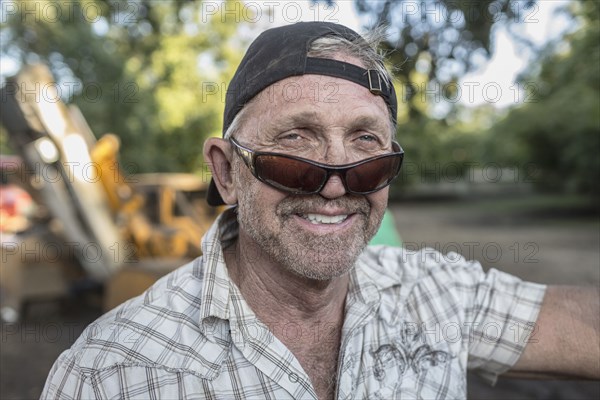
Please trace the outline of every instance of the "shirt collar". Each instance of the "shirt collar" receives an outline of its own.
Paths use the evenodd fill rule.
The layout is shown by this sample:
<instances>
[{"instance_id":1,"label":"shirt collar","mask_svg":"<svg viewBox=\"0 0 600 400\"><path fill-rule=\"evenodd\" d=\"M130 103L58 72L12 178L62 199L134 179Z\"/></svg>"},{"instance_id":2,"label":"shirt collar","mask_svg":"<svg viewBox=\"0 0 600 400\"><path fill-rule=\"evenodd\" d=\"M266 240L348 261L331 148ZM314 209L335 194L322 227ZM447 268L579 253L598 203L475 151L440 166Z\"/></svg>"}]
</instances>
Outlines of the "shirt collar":
<instances>
[{"instance_id":1,"label":"shirt collar","mask_svg":"<svg viewBox=\"0 0 600 400\"><path fill-rule=\"evenodd\" d=\"M237 224L237 218L234 209L227 209L221 214L206 233L202 240L203 263L202 306L200 314L200 322L202 326L207 318L214 317L225 320L230 318L229 312L230 292L232 283L227 270L223 253L223 249L234 241L237 236L238 227Z\"/></svg>"},{"instance_id":2,"label":"shirt collar","mask_svg":"<svg viewBox=\"0 0 600 400\"><path fill-rule=\"evenodd\" d=\"M264 337L268 334L268 330L264 324L258 322L257 317L243 298L239 289L231 279L229 275L224 256L224 250L234 243L238 235L239 227L235 208L230 208L220 215L203 238L202 246L204 266L200 318L200 327L209 340L230 342L232 340L238 345L243 345L245 341L258 337ZM251 328L262 330L257 337L256 332L250 332Z\"/></svg>"}]
</instances>

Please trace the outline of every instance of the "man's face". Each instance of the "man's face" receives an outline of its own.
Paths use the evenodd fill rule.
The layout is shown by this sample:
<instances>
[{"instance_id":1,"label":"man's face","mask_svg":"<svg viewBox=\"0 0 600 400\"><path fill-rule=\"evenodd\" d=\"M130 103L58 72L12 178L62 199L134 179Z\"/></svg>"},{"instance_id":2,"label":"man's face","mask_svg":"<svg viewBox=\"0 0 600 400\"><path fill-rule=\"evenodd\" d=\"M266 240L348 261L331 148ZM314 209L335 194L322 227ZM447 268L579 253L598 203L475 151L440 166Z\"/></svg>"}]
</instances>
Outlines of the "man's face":
<instances>
[{"instance_id":1,"label":"man's face","mask_svg":"<svg viewBox=\"0 0 600 400\"><path fill-rule=\"evenodd\" d=\"M257 180L239 158L234 155L235 180L238 196L238 218L240 225L240 242L251 241L261 249L261 254L280 264L289 271L306 278L324 280L340 276L349 270L364 247L377 231L387 204L388 187L369 195L347 194L338 175L333 175L319 194L309 195L294 195L277 190ZM391 152L391 136L388 110L383 99L370 93L367 89L346 80L318 75L304 75L283 80L267 88L248 104L240 129L235 135L240 143L254 150L289 154L332 165L345 164Z\"/></svg>"}]
</instances>

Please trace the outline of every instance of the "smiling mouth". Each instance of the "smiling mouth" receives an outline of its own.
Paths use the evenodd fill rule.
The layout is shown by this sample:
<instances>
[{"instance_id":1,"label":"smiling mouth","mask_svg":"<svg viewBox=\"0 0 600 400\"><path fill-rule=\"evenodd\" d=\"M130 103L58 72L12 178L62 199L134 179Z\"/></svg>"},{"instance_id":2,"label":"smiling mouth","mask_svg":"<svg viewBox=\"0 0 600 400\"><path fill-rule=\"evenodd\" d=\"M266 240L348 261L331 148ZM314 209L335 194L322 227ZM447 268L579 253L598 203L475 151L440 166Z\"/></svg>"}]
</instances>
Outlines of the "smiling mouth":
<instances>
[{"instance_id":1,"label":"smiling mouth","mask_svg":"<svg viewBox=\"0 0 600 400\"><path fill-rule=\"evenodd\" d=\"M349 216L349 214L335 215L331 216L320 214L315 214L309 213L307 214L297 214L302 218L316 225L321 224L339 224L345 221Z\"/></svg>"}]
</instances>

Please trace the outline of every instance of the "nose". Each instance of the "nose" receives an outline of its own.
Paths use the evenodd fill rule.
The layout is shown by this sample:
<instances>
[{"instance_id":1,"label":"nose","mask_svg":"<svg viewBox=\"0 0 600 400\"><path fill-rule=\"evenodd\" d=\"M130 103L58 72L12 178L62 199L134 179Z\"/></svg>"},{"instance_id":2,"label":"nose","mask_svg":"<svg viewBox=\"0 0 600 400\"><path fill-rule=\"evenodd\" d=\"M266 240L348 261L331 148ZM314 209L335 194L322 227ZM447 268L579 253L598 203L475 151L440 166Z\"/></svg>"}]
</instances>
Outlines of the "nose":
<instances>
[{"instance_id":1,"label":"nose","mask_svg":"<svg viewBox=\"0 0 600 400\"><path fill-rule=\"evenodd\" d=\"M344 164L347 160L346 149L343 142L339 140L332 140L327 145L324 162L328 164L335 165ZM319 194L328 199L334 199L342 196L347 193L341 178L338 174L332 174Z\"/></svg>"},{"instance_id":2,"label":"nose","mask_svg":"<svg viewBox=\"0 0 600 400\"><path fill-rule=\"evenodd\" d=\"M343 184L342 180L340 176L334 173L328 180L323 188L319 194L323 197L330 199L334 199L342 196L346 194L346 190Z\"/></svg>"}]
</instances>

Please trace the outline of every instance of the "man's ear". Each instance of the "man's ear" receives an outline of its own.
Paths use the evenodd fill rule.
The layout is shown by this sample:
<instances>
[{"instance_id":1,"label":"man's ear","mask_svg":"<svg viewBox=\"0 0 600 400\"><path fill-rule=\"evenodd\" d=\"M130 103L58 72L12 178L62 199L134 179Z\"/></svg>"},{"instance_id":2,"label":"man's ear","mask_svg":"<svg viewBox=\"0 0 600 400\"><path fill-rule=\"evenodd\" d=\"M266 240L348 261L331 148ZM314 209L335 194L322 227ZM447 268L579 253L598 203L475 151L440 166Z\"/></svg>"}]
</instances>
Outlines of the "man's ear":
<instances>
[{"instance_id":1,"label":"man's ear","mask_svg":"<svg viewBox=\"0 0 600 400\"><path fill-rule=\"evenodd\" d=\"M207 162L212 174L212 177L225 203L229 205L233 205L237 203L237 194L234 183L234 173L232 163L232 153L229 141L219 138L212 137L207 139L204 144L203 153L205 162Z\"/></svg>"}]
</instances>

